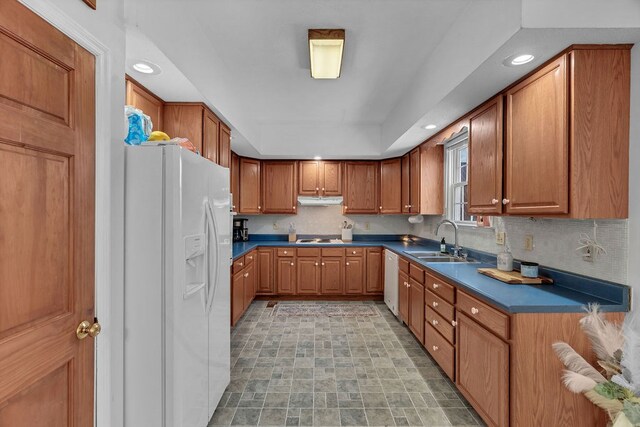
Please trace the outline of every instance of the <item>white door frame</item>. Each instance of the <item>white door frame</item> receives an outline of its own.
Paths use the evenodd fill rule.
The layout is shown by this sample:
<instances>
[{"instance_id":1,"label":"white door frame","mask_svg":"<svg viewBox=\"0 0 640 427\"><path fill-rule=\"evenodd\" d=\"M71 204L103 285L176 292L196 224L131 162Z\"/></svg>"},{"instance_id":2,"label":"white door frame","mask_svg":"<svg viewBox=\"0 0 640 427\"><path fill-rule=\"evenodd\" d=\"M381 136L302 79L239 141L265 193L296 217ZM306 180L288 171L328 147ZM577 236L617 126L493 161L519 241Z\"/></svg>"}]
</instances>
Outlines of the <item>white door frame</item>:
<instances>
[{"instance_id":1,"label":"white door frame","mask_svg":"<svg viewBox=\"0 0 640 427\"><path fill-rule=\"evenodd\" d=\"M94 426L111 426L111 336L111 296L110 292L111 274L110 240L111 228L110 216L111 172L111 90L111 62L109 49L89 32L49 0L18 0L23 4L95 56L95 131L96 154L95 159L95 310L103 329L102 333L95 339L94 388Z\"/></svg>"}]
</instances>

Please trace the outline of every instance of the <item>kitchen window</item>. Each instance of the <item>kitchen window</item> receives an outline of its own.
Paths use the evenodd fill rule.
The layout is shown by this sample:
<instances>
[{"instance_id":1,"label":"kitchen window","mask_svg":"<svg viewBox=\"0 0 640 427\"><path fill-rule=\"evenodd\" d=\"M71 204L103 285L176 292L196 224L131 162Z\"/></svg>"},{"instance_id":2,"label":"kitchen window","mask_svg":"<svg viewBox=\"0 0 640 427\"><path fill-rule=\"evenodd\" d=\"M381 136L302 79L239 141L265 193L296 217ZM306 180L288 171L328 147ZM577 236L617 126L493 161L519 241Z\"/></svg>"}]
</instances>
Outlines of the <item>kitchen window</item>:
<instances>
[{"instance_id":1,"label":"kitchen window","mask_svg":"<svg viewBox=\"0 0 640 427\"><path fill-rule=\"evenodd\" d=\"M445 164L446 217L450 220L460 225L476 226L476 218L468 212L468 155L468 135L467 130L451 138L445 145L445 151L446 155Z\"/></svg>"}]
</instances>

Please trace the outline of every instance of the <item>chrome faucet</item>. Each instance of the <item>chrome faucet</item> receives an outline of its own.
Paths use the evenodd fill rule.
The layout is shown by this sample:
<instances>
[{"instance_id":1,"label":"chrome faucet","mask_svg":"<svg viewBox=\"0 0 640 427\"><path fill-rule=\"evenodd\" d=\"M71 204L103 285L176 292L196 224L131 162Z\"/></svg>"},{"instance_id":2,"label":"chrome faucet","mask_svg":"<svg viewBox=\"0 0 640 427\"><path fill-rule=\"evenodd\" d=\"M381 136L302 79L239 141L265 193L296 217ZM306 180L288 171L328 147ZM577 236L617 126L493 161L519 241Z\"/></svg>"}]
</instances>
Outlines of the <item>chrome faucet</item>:
<instances>
[{"instance_id":1,"label":"chrome faucet","mask_svg":"<svg viewBox=\"0 0 640 427\"><path fill-rule=\"evenodd\" d=\"M462 248L458 243L458 231L459 227L456 223L452 221L447 219L442 219L438 224L435 233L437 237L441 224L448 223L452 225L454 229L454 236L455 241L453 250L453 254L455 257L459 257L461 252L460 252Z\"/></svg>"}]
</instances>

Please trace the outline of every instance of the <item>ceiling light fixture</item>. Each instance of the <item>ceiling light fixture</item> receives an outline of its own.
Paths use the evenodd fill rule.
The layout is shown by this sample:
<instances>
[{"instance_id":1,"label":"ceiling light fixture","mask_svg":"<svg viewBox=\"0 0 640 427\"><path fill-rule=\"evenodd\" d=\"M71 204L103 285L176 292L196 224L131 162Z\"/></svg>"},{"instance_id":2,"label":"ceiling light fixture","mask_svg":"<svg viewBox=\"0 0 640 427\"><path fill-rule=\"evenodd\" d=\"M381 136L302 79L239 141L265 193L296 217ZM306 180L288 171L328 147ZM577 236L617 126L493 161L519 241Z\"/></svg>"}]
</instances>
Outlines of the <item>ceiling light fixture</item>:
<instances>
[{"instance_id":1,"label":"ceiling light fixture","mask_svg":"<svg viewBox=\"0 0 640 427\"><path fill-rule=\"evenodd\" d=\"M430 124L423 127L426 130L431 130L436 128L437 126L434 124Z\"/></svg>"},{"instance_id":2,"label":"ceiling light fixture","mask_svg":"<svg viewBox=\"0 0 640 427\"><path fill-rule=\"evenodd\" d=\"M502 63L506 66L518 66L526 64L534 60L534 55L530 54L515 54L517 55L512 55L506 58Z\"/></svg>"},{"instance_id":3,"label":"ceiling light fixture","mask_svg":"<svg viewBox=\"0 0 640 427\"><path fill-rule=\"evenodd\" d=\"M131 66L136 71L140 73L149 75L154 74L160 74L161 71L159 66L155 64L148 61L138 61Z\"/></svg>"},{"instance_id":4,"label":"ceiling light fixture","mask_svg":"<svg viewBox=\"0 0 640 427\"><path fill-rule=\"evenodd\" d=\"M341 73L341 67L343 55L345 38L345 29L309 29L308 32L311 77L315 79L336 79L340 77Z\"/></svg>"},{"instance_id":5,"label":"ceiling light fixture","mask_svg":"<svg viewBox=\"0 0 640 427\"><path fill-rule=\"evenodd\" d=\"M314 160L320 160L323 158L320 156L316 156L315 155Z\"/></svg>"}]
</instances>

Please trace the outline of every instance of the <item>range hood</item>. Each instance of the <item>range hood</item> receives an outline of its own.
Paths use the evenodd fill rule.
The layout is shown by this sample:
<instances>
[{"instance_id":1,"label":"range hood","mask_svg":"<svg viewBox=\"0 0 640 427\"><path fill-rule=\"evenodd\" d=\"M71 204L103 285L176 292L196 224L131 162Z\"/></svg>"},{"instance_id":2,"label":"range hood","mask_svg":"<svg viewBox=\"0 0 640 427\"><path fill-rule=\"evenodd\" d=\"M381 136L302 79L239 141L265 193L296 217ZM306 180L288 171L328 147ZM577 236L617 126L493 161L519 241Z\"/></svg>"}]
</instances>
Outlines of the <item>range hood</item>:
<instances>
[{"instance_id":1,"label":"range hood","mask_svg":"<svg viewBox=\"0 0 640 427\"><path fill-rule=\"evenodd\" d=\"M298 196L298 203L302 206L313 206L322 207L331 206L342 205L343 201L343 197L339 196L333 197L310 197Z\"/></svg>"}]
</instances>

